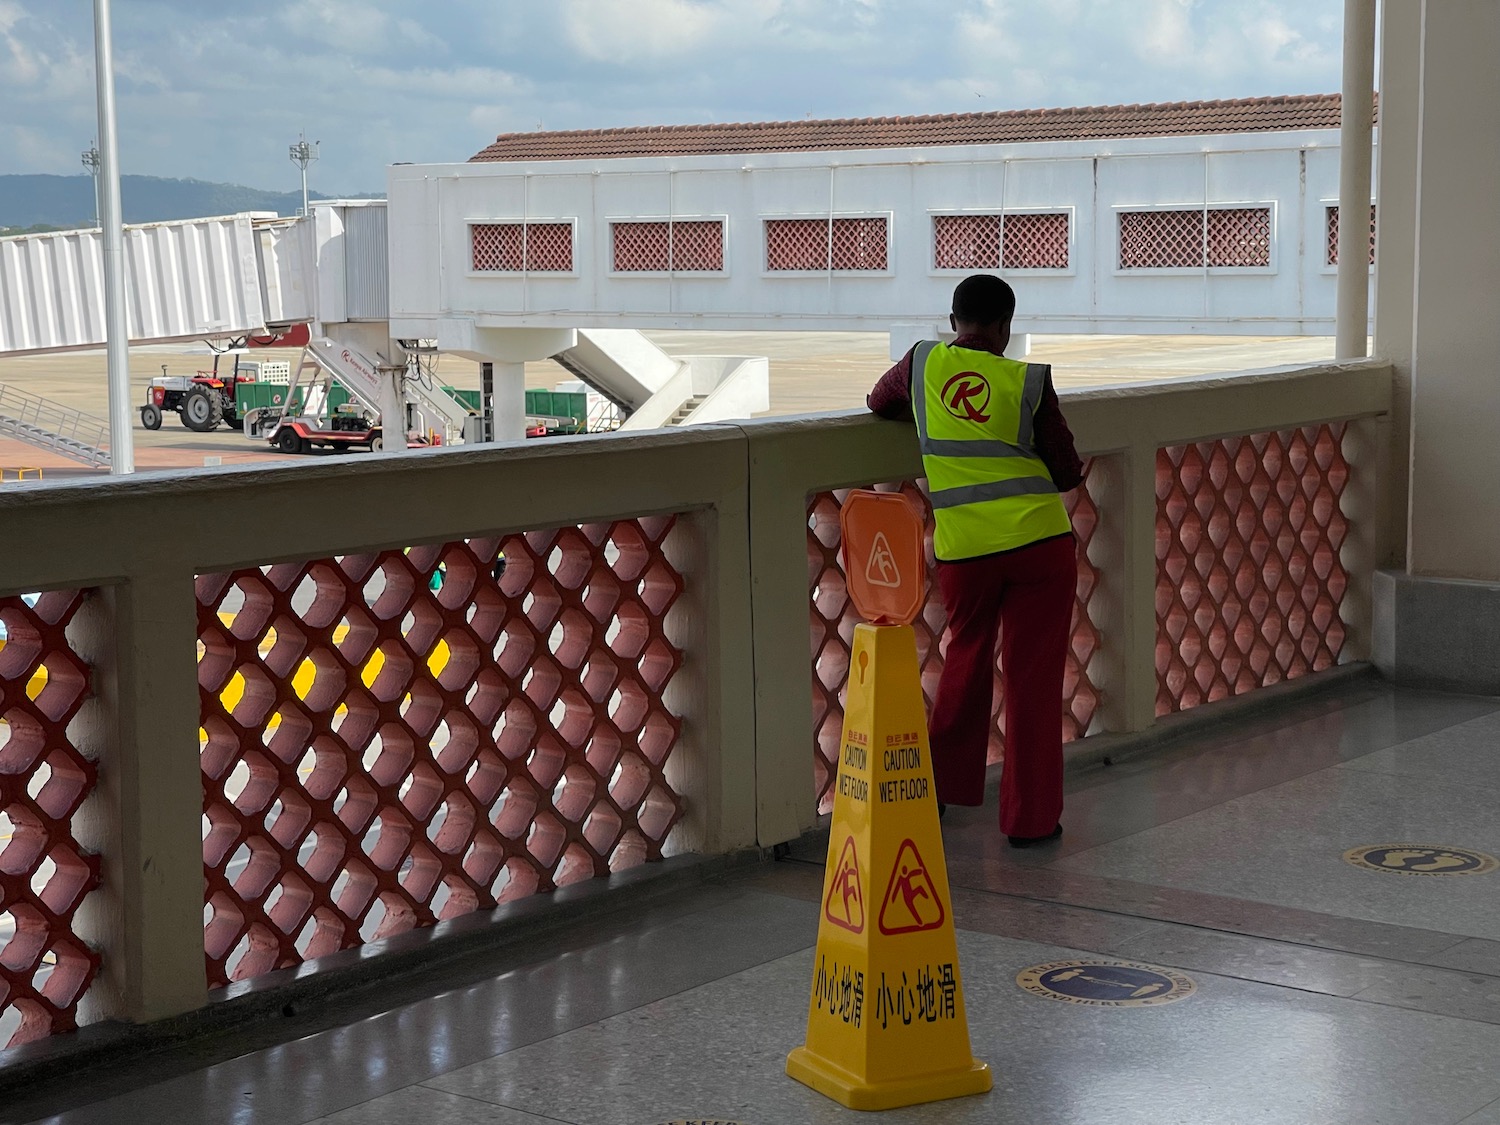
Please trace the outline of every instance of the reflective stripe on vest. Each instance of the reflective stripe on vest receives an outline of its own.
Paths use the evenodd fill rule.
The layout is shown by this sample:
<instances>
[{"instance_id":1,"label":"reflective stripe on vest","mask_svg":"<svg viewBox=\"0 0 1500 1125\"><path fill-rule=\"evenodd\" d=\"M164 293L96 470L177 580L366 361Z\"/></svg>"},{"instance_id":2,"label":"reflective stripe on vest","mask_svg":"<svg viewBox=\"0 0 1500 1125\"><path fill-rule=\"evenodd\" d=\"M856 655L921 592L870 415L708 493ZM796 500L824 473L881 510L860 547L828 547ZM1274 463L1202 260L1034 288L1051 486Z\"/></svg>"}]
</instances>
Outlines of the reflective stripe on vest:
<instances>
[{"instance_id":1,"label":"reflective stripe on vest","mask_svg":"<svg viewBox=\"0 0 1500 1125\"><path fill-rule=\"evenodd\" d=\"M1033 445L1034 416L1043 396L1049 369L1044 365L1022 363L980 351L956 348L933 341L923 341L913 350L911 398L937 526L934 545L937 558L951 561L1007 550L1068 532L1072 527L1058 491Z\"/></svg>"}]
</instances>

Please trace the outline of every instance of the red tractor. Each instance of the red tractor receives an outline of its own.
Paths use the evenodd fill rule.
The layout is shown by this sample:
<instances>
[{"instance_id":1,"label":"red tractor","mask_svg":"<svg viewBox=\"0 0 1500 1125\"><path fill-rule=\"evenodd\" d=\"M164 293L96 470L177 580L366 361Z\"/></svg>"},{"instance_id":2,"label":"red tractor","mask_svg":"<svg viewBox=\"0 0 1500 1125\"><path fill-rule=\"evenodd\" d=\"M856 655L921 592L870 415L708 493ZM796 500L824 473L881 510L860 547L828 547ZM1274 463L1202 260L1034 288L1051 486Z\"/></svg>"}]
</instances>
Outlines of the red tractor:
<instances>
[{"instance_id":1,"label":"red tractor","mask_svg":"<svg viewBox=\"0 0 1500 1125\"><path fill-rule=\"evenodd\" d=\"M161 428L164 412L169 410L178 413L184 426L199 433L213 431L227 416L234 425L234 405L233 382L226 386L225 382L202 373L193 377L166 377L163 364L163 376L152 379L147 401L140 409L142 424L148 431Z\"/></svg>"},{"instance_id":2,"label":"red tractor","mask_svg":"<svg viewBox=\"0 0 1500 1125\"><path fill-rule=\"evenodd\" d=\"M147 393L147 401L140 409L142 425L149 430L159 430L165 411L176 411L185 427L197 432L212 432L222 421L234 429L240 428L241 417L250 407L241 404L237 391L240 385L258 383L268 374L267 367L278 369L283 384L290 372L290 364L283 361L271 364L242 360L243 355L255 348L300 346L308 340L305 326L298 326L302 332L269 337L248 337L231 341L228 347L214 349L213 370L200 370L192 377L168 376L166 365L162 365L162 376L153 378ZM227 374L220 373L220 360L227 356L233 357Z\"/></svg>"}]
</instances>

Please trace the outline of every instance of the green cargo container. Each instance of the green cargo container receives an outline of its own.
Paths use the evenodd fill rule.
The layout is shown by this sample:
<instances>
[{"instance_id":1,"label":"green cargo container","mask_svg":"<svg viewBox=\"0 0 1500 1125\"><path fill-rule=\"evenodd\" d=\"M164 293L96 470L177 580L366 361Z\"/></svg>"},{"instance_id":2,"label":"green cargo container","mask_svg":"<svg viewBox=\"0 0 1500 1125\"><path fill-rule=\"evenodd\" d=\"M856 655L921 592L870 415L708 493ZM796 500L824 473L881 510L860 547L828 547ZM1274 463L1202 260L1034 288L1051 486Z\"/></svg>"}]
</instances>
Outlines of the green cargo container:
<instances>
[{"instance_id":1,"label":"green cargo container","mask_svg":"<svg viewBox=\"0 0 1500 1125\"><path fill-rule=\"evenodd\" d=\"M239 383L235 390L237 413L243 415L251 409L260 408L275 411L281 410L289 389L285 384L258 383ZM334 410L350 401L351 397L343 387L334 382L329 392L329 405ZM301 413L306 387L300 387L294 394L292 413Z\"/></svg>"},{"instance_id":2,"label":"green cargo container","mask_svg":"<svg viewBox=\"0 0 1500 1125\"><path fill-rule=\"evenodd\" d=\"M553 433L581 433L587 430L588 410L586 393L539 390L526 390L526 411L528 415L562 420L562 424L548 427Z\"/></svg>"},{"instance_id":3,"label":"green cargo container","mask_svg":"<svg viewBox=\"0 0 1500 1125\"><path fill-rule=\"evenodd\" d=\"M441 389L460 402L469 410L476 413L480 412L480 392L476 390L461 389L450 387L444 387Z\"/></svg>"},{"instance_id":4,"label":"green cargo container","mask_svg":"<svg viewBox=\"0 0 1500 1125\"><path fill-rule=\"evenodd\" d=\"M562 425L549 425L549 432L562 434L581 433L587 430L587 394L582 392L560 392L529 388L525 393L525 411L528 416L562 420ZM479 391L444 386L443 390L465 405L467 409L478 413L481 408Z\"/></svg>"}]
</instances>

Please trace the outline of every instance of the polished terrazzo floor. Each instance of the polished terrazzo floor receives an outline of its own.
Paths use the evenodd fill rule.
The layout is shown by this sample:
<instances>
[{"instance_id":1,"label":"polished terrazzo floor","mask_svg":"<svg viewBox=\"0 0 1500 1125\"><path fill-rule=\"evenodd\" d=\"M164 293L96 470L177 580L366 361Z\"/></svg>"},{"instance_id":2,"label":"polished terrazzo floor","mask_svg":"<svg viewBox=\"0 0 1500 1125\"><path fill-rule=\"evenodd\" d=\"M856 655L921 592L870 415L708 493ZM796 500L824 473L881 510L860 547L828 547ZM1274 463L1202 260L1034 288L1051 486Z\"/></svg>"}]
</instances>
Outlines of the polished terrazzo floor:
<instances>
[{"instance_id":1,"label":"polished terrazzo floor","mask_svg":"<svg viewBox=\"0 0 1500 1125\"><path fill-rule=\"evenodd\" d=\"M973 1048L996 1072L991 1094L880 1114L880 1121L1015 1123L1019 1125L1500 1125L1500 872L1442 879L1370 872L1343 862L1344 851L1364 844L1424 842L1500 855L1500 701L1400 691L1364 679L1147 756L1071 778L1063 839L1047 849L1011 851L996 832L994 808L951 810L944 828ZM506 955L509 963L378 1015L235 1056L221 1044L203 1066L185 1053L11 1107L58 1125L129 1122L385 1125L396 1123L642 1125L684 1119L720 1119L755 1125L838 1122L860 1118L783 1076L785 1052L802 1041L821 886L821 844L809 839L778 862L733 872ZM1138 960L1187 972L1198 990L1161 1008L1105 1009L1057 1003L1021 991L1014 978L1026 966L1080 955Z\"/></svg>"}]
</instances>

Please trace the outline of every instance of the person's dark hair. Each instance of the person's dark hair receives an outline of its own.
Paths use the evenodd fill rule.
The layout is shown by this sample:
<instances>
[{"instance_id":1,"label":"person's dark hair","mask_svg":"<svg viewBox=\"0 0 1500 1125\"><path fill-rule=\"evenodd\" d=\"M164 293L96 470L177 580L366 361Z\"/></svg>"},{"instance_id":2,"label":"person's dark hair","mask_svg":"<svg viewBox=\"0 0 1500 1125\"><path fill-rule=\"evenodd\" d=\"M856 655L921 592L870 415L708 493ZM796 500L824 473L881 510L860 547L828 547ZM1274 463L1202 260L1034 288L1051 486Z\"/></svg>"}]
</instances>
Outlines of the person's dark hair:
<instances>
[{"instance_id":1,"label":"person's dark hair","mask_svg":"<svg viewBox=\"0 0 1500 1125\"><path fill-rule=\"evenodd\" d=\"M998 276L987 274L976 274L963 279L955 288L952 301L952 314L958 322L982 326L1007 323L1012 319L1016 306L1016 296L1011 286Z\"/></svg>"}]
</instances>

